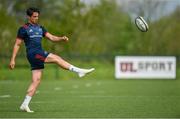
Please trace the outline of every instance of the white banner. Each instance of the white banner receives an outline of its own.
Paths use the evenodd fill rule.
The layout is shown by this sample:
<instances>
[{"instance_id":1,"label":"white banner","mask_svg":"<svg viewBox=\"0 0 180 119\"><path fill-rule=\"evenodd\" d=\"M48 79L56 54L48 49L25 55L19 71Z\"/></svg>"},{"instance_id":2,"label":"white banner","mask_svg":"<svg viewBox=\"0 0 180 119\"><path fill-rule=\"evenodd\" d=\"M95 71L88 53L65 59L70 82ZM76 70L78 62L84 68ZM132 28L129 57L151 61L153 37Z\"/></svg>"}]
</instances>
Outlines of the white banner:
<instances>
[{"instance_id":1,"label":"white banner","mask_svg":"<svg viewBox=\"0 0 180 119\"><path fill-rule=\"evenodd\" d=\"M159 79L175 79L176 77L176 57L158 56L116 56L115 59L115 77L118 79L133 79L133 78L137 79L141 78L146 79L154 79L152 78Z\"/></svg>"}]
</instances>

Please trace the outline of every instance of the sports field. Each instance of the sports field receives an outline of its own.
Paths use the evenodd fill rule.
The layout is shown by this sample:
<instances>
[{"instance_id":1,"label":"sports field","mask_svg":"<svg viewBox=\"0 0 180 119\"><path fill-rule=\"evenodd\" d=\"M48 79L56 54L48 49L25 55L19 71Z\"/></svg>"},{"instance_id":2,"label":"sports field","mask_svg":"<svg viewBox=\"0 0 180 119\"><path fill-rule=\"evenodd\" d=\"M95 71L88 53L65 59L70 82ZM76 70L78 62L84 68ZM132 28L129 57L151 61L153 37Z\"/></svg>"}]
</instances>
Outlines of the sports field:
<instances>
[{"instance_id":1,"label":"sports field","mask_svg":"<svg viewBox=\"0 0 180 119\"><path fill-rule=\"evenodd\" d=\"M65 71L62 71L64 76L60 75L60 78L65 77L65 75L70 78L64 80L50 79L43 79L35 97L33 98L30 106L36 113L27 113L19 111L19 107L24 98L25 92L30 82L30 79L19 80L15 79L7 80L0 80L0 118L13 118L11 117L20 118L73 118L91 118L95 117L100 118L153 118L176 118L180 117L180 79L179 77L180 71L177 71L177 80L115 80L113 75L113 71L108 74L109 70L113 70L113 65L111 68L103 70L101 73L102 69L98 69L94 72L86 77L82 79L80 79L75 75L71 73L65 73ZM17 69L13 72L18 72L20 71ZM28 69L21 71L21 72L28 71ZM4 70L0 71L5 74ZM46 72L45 77L47 74L47 70Z\"/></svg>"}]
</instances>

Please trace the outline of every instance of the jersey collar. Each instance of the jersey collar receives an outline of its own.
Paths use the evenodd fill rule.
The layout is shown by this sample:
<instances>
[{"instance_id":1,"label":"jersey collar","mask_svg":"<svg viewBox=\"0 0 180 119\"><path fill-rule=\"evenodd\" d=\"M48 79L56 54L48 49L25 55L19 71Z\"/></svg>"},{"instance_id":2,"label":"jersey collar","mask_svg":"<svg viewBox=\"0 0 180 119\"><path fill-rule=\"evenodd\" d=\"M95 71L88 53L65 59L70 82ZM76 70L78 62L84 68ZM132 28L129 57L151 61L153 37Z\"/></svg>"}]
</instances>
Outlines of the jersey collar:
<instances>
[{"instance_id":1,"label":"jersey collar","mask_svg":"<svg viewBox=\"0 0 180 119\"><path fill-rule=\"evenodd\" d=\"M34 24L27 22L29 23L25 23L29 26L39 26L39 24Z\"/></svg>"}]
</instances>

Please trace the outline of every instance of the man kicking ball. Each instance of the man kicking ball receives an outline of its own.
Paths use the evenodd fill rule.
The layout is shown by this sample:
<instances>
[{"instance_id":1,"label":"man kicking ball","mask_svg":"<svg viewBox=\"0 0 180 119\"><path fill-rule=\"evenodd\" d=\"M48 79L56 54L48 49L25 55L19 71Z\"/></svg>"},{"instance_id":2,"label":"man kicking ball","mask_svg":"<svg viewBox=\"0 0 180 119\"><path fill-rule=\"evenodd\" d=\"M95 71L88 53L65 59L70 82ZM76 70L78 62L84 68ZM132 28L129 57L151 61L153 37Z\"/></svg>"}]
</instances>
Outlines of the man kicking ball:
<instances>
[{"instance_id":1,"label":"man kicking ball","mask_svg":"<svg viewBox=\"0 0 180 119\"><path fill-rule=\"evenodd\" d=\"M84 69L76 67L67 62L57 55L53 54L54 53L49 53L43 50L41 44L42 37L46 37L48 39L52 41L68 41L68 39L66 36L60 37L53 35L47 31L44 27L38 24L39 14L40 16L40 11L36 8L31 7L27 9L26 13L28 18L28 23L19 28L17 35L16 41L14 45L13 51L10 63L9 65L11 69L14 69L16 56L23 41L24 41L26 48L27 58L31 66L32 74L32 81L27 91L27 94L23 102L20 107L21 110L28 112L34 112L29 108L29 104L33 95L35 94L36 90L40 83L43 69L44 69L44 63L55 63L61 67L61 68L72 71L78 74L79 77L82 77L96 69L93 68L89 69Z\"/></svg>"}]
</instances>

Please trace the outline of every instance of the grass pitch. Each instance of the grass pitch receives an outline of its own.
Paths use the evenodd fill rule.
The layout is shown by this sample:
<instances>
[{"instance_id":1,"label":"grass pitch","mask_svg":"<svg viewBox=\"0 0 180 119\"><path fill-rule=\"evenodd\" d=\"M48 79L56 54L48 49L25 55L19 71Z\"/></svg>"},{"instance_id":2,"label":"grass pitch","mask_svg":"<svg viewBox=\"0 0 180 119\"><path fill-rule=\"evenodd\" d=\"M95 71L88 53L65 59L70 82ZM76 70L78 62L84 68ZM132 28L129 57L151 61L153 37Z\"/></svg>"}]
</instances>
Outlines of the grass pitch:
<instances>
[{"instance_id":1,"label":"grass pitch","mask_svg":"<svg viewBox=\"0 0 180 119\"><path fill-rule=\"evenodd\" d=\"M35 111L35 113L27 113L19 111L19 107L24 98L25 92L30 81L26 80L22 81L18 80L0 80L0 117L3 118L13 118L11 117L20 118L69 118L73 117L78 118L91 118L95 117L102 118L130 118L134 117L139 118L174 118L180 117L180 80L114 80L106 80L108 79L100 80L95 80L90 78L87 80L73 79L75 80L43 80L38 90L36 95L34 96L30 105L31 109Z\"/></svg>"},{"instance_id":2,"label":"grass pitch","mask_svg":"<svg viewBox=\"0 0 180 119\"><path fill-rule=\"evenodd\" d=\"M31 78L29 68L25 69L17 68L13 71L4 68L0 69L0 118L96 118L163 118L180 118L180 70L177 71L177 79L175 80L130 80L118 80L114 79L114 65L107 63L90 63L82 66L82 63L79 63L79 66L86 67L91 64L91 66L96 67L95 72L81 79L77 77L74 73L62 70L57 69L57 65L52 68L47 65L44 71L43 79L37 93L32 99L30 106L35 113L27 113L19 111L19 107L23 100L28 86L31 83L30 76Z\"/></svg>"}]
</instances>

